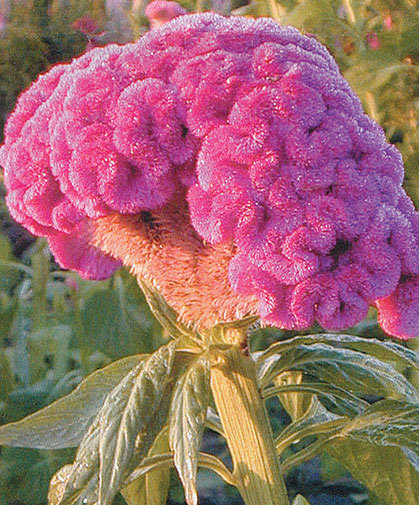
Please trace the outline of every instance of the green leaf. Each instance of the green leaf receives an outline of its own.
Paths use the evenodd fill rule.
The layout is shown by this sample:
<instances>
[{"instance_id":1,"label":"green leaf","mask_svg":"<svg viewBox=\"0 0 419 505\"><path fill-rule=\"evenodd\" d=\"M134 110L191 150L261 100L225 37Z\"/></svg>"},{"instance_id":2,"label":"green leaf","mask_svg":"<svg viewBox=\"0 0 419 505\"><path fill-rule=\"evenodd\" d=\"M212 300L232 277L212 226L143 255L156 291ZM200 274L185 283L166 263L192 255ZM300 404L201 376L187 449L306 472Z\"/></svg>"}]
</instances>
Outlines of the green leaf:
<instances>
[{"instance_id":1,"label":"green leaf","mask_svg":"<svg viewBox=\"0 0 419 505\"><path fill-rule=\"evenodd\" d=\"M400 49L402 58L409 56L415 53L419 53L419 43L417 35L419 30L419 22L416 16L412 18L413 23L408 26L401 32ZM416 9L416 6L411 6Z\"/></svg>"},{"instance_id":2,"label":"green leaf","mask_svg":"<svg viewBox=\"0 0 419 505\"><path fill-rule=\"evenodd\" d=\"M144 459L154 439L158 432L153 435L152 424L160 429L166 418L166 409L162 408L162 404L170 395L168 389L171 380L175 353L175 347L171 343L160 348L146 360L142 362L135 374L129 374L121 383L106 399L100 414L100 439L99 443L100 465L99 490L99 504L104 505L111 504L115 495L119 490L130 467L135 451L137 459ZM140 440L136 439L142 431Z\"/></svg>"},{"instance_id":3,"label":"green leaf","mask_svg":"<svg viewBox=\"0 0 419 505\"><path fill-rule=\"evenodd\" d=\"M0 427L0 444L18 447L28 447L42 449L55 449L78 446L95 416L102 406L106 396L136 364L145 359L145 355L136 355L119 360L92 374L88 377L71 393L39 411L17 422L10 423Z\"/></svg>"},{"instance_id":4,"label":"green leaf","mask_svg":"<svg viewBox=\"0 0 419 505\"><path fill-rule=\"evenodd\" d=\"M128 351L128 354L133 351L130 345L129 339L126 332L121 326L122 314L118 293L110 286L99 284L90 290L84 301L81 312L81 317L83 336L83 345L90 350L95 350L99 349L108 355L112 358L120 357Z\"/></svg>"},{"instance_id":5,"label":"green leaf","mask_svg":"<svg viewBox=\"0 0 419 505\"><path fill-rule=\"evenodd\" d=\"M331 3L325 0L303 0L302 2L298 2L297 6L288 13L282 21L283 22L297 27L301 29L305 28L306 24L312 22L316 22L320 19L323 21L335 18Z\"/></svg>"},{"instance_id":6,"label":"green leaf","mask_svg":"<svg viewBox=\"0 0 419 505\"><path fill-rule=\"evenodd\" d=\"M60 505L89 505L98 503L99 487L99 473L101 461L100 449L103 426L109 416L113 416L109 412L110 398L117 399L125 393L129 395L130 389L141 374L144 365L148 362L153 355L148 359L137 363L108 396L80 445L63 493L61 498ZM143 459L158 432L162 429L158 421L154 418L151 425L147 424L144 428L145 435L138 435L135 444L138 448L135 452L143 452L139 461ZM163 422L168 408L170 395L166 401L167 407L161 406Z\"/></svg>"},{"instance_id":7,"label":"green leaf","mask_svg":"<svg viewBox=\"0 0 419 505\"><path fill-rule=\"evenodd\" d=\"M341 388L329 384L319 383L304 382L300 384L292 384L281 386L276 386L262 390L262 394L264 398L269 398L273 396L278 396L287 412L294 421L303 416L309 407L308 398L312 403L313 396L304 393L310 393L315 394L322 398L326 398L329 405L333 406L333 410L338 410L341 415L352 417L362 412L365 408L369 407L369 403L353 395ZM307 403L303 404L304 408L296 416L294 404L290 405L288 401L284 402L282 396L293 394L296 397L305 397Z\"/></svg>"},{"instance_id":8,"label":"green leaf","mask_svg":"<svg viewBox=\"0 0 419 505\"><path fill-rule=\"evenodd\" d=\"M31 383L44 378L48 368L44 361L44 356L50 356L53 362L57 380L61 379L67 371L70 342L72 338L72 329L70 326L61 324L46 324L36 331L32 332L28 335L27 344L29 355L29 364L31 372Z\"/></svg>"},{"instance_id":9,"label":"green leaf","mask_svg":"<svg viewBox=\"0 0 419 505\"><path fill-rule=\"evenodd\" d=\"M73 469L73 465L66 465L56 472L52 478L50 482L48 496L48 505L58 505L64 493L65 487Z\"/></svg>"},{"instance_id":10,"label":"green leaf","mask_svg":"<svg viewBox=\"0 0 419 505\"><path fill-rule=\"evenodd\" d=\"M9 356L4 352L0 352L0 401L7 401L10 394L13 390L15 386L15 381L13 372ZM1 427L0 428L0 442L1 440Z\"/></svg>"},{"instance_id":11,"label":"green leaf","mask_svg":"<svg viewBox=\"0 0 419 505\"><path fill-rule=\"evenodd\" d=\"M131 483L152 470L170 465L174 465L173 455L171 452L166 454L161 454L147 458L131 473L127 479L127 484ZM198 466L211 470L219 475L227 484L238 487L239 483L231 471L227 469L223 462L214 456L215 455L199 452Z\"/></svg>"},{"instance_id":12,"label":"green leaf","mask_svg":"<svg viewBox=\"0 0 419 505\"><path fill-rule=\"evenodd\" d=\"M201 356L193 363L189 367L180 380L174 392L170 416L170 446L174 453L174 461L185 491L186 502L190 505L197 505L198 501L196 486L196 480L199 450L205 425L210 389L209 384L210 376L209 372L210 368L207 356Z\"/></svg>"},{"instance_id":13,"label":"green leaf","mask_svg":"<svg viewBox=\"0 0 419 505\"><path fill-rule=\"evenodd\" d=\"M302 417L309 407L311 402L311 395L307 394L303 394L297 390L278 394L278 398L290 416L293 421ZM276 386L284 386L301 385L303 378L303 374L298 371L286 371L279 375L274 381Z\"/></svg>"},{"instance_id":14,"label":"green leaf","mask_svg":"<svg viewBox=\"0 0 419 505\"><path fill-rule=\"evenodd\" d=\"M93 352L99 349L113 360L124 356L136 353L139 348L144 352L150 352L163 343L160 326L151 315L140 288L133 277L128 275L126 271L122 270L115 273L111 280L97 284L83 284L81 289L73 295L77 300L79 307L79 343L83 348ZM99 313L102 317L97 317Z\"/></svg>"},{"instance_id":15,"label":"green leaf","mask_svg":"<svg viewBox=\"0 0 419 505\"><path fill-rule=\"evenodd\" d=\"M366 442L348 439L334 442L333 447L328 447L328 452L352 474L354 478L363 484L388 505L417 505L419 501L419 468L414 466L405 453L403 449L396 447L386 447L374 446Z\"/></svg>"},{"instance_id":16,"label":"green leaf","mask_svg":"<svg viewBox=\"0 0 419 505\"><path fill-rule=\"evenodd\" d=\"M297 495L294 499L292 503L292 505L310 505L310 503L301 495Z\"/></svg>"},{"instance_id":17,"label":"green leaf","mask_svg":"<svg viewBox=\"0 0 419 505\"><path fill-rule=\"evenodd\" d=\"M310 417L285 429L278 441L280 451L295 441L311 435L318 435L320 439L284 461L282 467L284 471L288 471L295 466L311 458L325 449L352 473L354 477L390 505L416 505L419 501L419 406L391 400L383 400L372 405L362 414L351 420L335 417L319 404L314 405Z\"/></svg>"},{"instance_id":18,"label":"green leaf","mask_svg":"<svg viewBox=\"0 0 419 505\"><path fill-rule=\"evenodd\" d=\"M56 400L65 396L71 393L82 382L83 378L82 372L79 368L71 371L64 375L64 377L55 384L53 388L49 393L46 399L46 403L49 404Z\"/></svg>"},{"instance_id":19,"label":"green leaf","mask_svg":"<svg viewBox=\"0 0 419 505\"><path fill-rule=\"evenodd\" d=\"M365 485L380 498L390 505L416 505L419 501L419 405L407 405L394 401L381 401L371 406L363 415L356 418L351 421L332 437L333 442L328 448L330 453L351 472L354 477Z\"/></svg>"},{"instance_id":20,"label":"green leaf","mask_svg":"<svg viewBox=\"0 0 419 505\"><path fill-rule=\"evenodd\" d=\"M47 316L47 283L49 278L50 264L50 253L45 239L39 238L36 243L35 248L35 252L31 255L31 260L33 272L32 285L33 296L32 305L32 324L34 329L42 328L45 325Z\"/></svg>"},{"instance_id":21,"label":"green leaf","mask_svg":"<svg viewBox=\"0 0 419 505\"><path fill-rule=\"evenodd\" d=\"M407 379L390 365L369 355L348 349L334 347L321 343L316 343L311 345L299 345L279 354L263 353L258 359L258 377L262 387L270 383L280 374L289 370L300 370L319 380L336 386L355 394L363 395L370 394L395 399L402 399L412 402L418 401L418 392Z\"/></svg>"},{"instance_id":22,"label":"green leaf","mask_svg":"<svg viewBox=\"0 0 419 505\"><path fill-rule=\"evenodd\" d=\"M324 408L322 404L318 401L317 397L313 396L311 404L309 408L301 418L285 427L278 436L275 441L276 447L280 454L293 443L310 436L324 434L328 435L336 432L343 424L347 422L347 418L335 415Z\"/></svg>"},{"instance_id":23,"label":"green leaf","mask_svg":"<svg viewBox=\"0 0 419 505\"><path fill-rule=\"evenodd\" d=\"M9 297L6 292L0 291L0 334L3 342L7 341L7 339L13 330L13 324L18 314L18 304L15 298ZM1 277L1 271L0 274Z\"/></svg>"},{"instance_id":24,"label":"green leaf","mask_svg":"<svg viewBox=\"0 0 419 505\"><path fill-rule=\"evenodd\" d=\"M11 243L5 234L0 234L0 286L1 294L7 296L6 293L11 291L15 286L22 272L26 274L31 274L31 269L22 264L17 262L14 257Z\"/></svg>"},{"instance_id":25,"label":"green leaf","mask_svg":"<svg viewBox=\"0 0 419 505\"><path fill-rule=\"evenodd\" d=\"M332 437L337 438L352 438L360 441L364 441L374 445L393 446L406 448L406 457L412 456L412 461L415 465L419 460L419 404L415 405L405 403L392 400L383 400L372 405L360 415L351 420L341 428L341 430Z\"/></svg>"},{"instance_id":26,"label":"green leaf","mask_svg":"<svg viewBox=\"0 0 419 505\"><path fill-rule=\"evenodd\" d=\"M206 427L212 430L220 435L225 438L225 435L222 426L220 418L216 411L211 407L208 407L206 417Z\"/></svg>"},{"instance_id":27,"label":"green leaf","mask_svg":"<svg viewBox=\"0 0 419 505\"><path fill-rule=\"evenodd\" d=\"M164 505L166 504L170 483L170 468L172 465L172 457L167 465L163 465L157 468L151 468L148 472L137 479L121 490L122 495L129 505ZM147 456L149 458L154 456L168 453L169 449L168 430L164 428L156 438Z\"/></svg>"},{"instance_id":28,"label":"green leaf","mask_svg":"<svg viewBox=\"0 0 419 505\"><path fill-rule=\"evenodd\" d=\"M150 352L166 342L162 337L161 326L152 315L143 293L138 284L136 278L131 275L125 270L121 268L114 276L115 289L118 295L119 300L120 320L120 333L126 334L128 342L126 346L129 350L131 346L135 349L139 348Z\"/></svg>"},{"instance_id":29,"label":"green leaf","mask_svg":"<svg viewBox=\"0 0 419 505\"><path fill-rule=\"evenodd\" d=\"M418 74L418 69L414 66L404 63L400 63L400 60L395 56L390 63L387 58L383 58L380 53L371 53L366 57L360 59L358 63L351 66L344 74L345 78L349 81L354 90L359 96L363 97L366 91L371 91L375 93L379 92L381 88L394 82L401 75L411 73Z\"/></svg>"},{"instance_id":30,"label":"green leaf","mask_svg":"<svg viewBox=\"0 0 419 505\"><path fill-rule=\"evenodd\" d=\"M66 472L66 483L64 489L60 491L61 497L57 505L71 505L75 504L84 505L89 505L97 502L99 459L100 413L95 420L84 437L77 452L71 471Z\"/></svg>"},{"instance_id":31,"label":"green leaf","mask_svg":"<svg viewBox=\"0 0 419 505\"><path fill-rule=\"evenodd\" d=\"M281 18L281 24L294 26L298 29L315 33L323 43L327 39L331 39L335 34L350 36L356 39L360 37L357 29L350 23L346 22L337 15L337 3L326 0L304 0L294 3L295 7L291 9L288 13Z\"/></svg>"},{"instance_id":32,"label":"green leaf","mask_svg":"<svg viewBox=\"0 0 419 505\"><path fill-rule=\"evenodd\" d=\"M13 257L12 247L9 239L5 235L1 234L0 234L0 260L4 261L8 261L12 259ZM0 263L0 270L2 270L3 269Z\"/></svg>"},{"instance_id":33,"label":"green leaf","mask_svg":"<svg viewBox=\"0 0 419 505\"><path fill-rule=\"evenodd\" d=\"M360 337L342 334L317 334L313 335L308 335L298 336L275 343L258 355L258 359L262 360L274 354L280 354L293 348L300 345L326 344L333 347L349 349L365 353L385 362L394 363L406 367L412 367L419 370L419 355L415 352L399 344L389 341L384 342L377 339Z\"/></svg>"}]
</instances>

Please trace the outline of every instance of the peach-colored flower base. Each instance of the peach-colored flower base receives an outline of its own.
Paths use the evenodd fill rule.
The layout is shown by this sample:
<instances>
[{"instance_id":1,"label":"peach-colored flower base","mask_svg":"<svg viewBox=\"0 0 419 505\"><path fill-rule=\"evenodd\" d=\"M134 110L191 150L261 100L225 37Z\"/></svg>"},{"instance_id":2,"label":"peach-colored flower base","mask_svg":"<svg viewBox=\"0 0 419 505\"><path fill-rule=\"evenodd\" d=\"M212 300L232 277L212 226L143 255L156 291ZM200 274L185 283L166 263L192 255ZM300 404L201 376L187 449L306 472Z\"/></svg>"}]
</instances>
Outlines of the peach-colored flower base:
<instances>
[{"instance_id":1,"label":"peach-colored flower base","mask_svg":"<svg viewBox=\"0 0 419 505\"><path fill-rule=\"evenodd\" d=\"M168 304L177 311L182 321L201 329L211 327L220 322L236 320L248 315L257 313L257 299L253 297L238 295L232 290L228 278L229 261L234 254L233 245L206 245L191 226L187 209L176 201L159 210L132 215L117 214L98 219L93 224L94 229L92 243L103 251L123 261L124 265L130 268L133 274L153 284L164 297Z\"/></svg>"}]
</instances>

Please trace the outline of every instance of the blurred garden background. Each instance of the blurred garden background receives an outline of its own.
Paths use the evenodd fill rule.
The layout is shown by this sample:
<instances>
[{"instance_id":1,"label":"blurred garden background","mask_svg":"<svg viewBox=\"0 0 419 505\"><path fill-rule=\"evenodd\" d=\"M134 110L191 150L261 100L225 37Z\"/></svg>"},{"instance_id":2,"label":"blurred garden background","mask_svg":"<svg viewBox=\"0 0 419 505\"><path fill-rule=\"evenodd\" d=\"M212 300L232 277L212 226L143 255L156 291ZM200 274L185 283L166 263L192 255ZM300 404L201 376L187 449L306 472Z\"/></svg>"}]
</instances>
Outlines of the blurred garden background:
<instances>
[{"instance_id":1,"label":"blurred garden background","mask_svg":"<svg viewBox=\"0 0 419 505\"><path fill-rule=\"evenodd\" d=\"M89 373L120 357L155 349L167 339L157 322L152 318L134 278L122 269L105 282L87 282L73 273L61 271L53 261L44 240L36 240L11 220L4 202L4 189L0 177L0 425L19 419L71 391ZM290 24L313 36L326 45L337 61L343 74L362 101L366 112L382 126L390 142L396 145L403 155L406 171L405 188L418 207L419 202L418 147L418 97L419 18L416 0L250 0L185 0L180 4L190 12L214 11L228 15L270 16L282 24ZM17 97L36 77L58 62L68 61L93 47L136 40L150 28L145 12L147 0L0 0L0 143L6 117L13 110ZM53 451L0 448L0 505L45 505L49 479L58 469L73 459L73 450ZM287 483L293 495L301 492L314 505L377 505L381 503L329 456L325 455L288 474ZM200 471L199 488L202 505L240 504L240 498L212 474ZM261 348L284 335L279 330L256 329L252 341L253 349ZM369 337L385 338L371 313L369 319L349 332ZM225 457L227 451L214 433L204 437L205 451ZM174 505L185 503L180 485L172 485L168 503ZM277 428L288 422L287 415L273 402L271 407ZM419 378L411 376L412 382L419 386Z\"/></svg>"}]
</instances>

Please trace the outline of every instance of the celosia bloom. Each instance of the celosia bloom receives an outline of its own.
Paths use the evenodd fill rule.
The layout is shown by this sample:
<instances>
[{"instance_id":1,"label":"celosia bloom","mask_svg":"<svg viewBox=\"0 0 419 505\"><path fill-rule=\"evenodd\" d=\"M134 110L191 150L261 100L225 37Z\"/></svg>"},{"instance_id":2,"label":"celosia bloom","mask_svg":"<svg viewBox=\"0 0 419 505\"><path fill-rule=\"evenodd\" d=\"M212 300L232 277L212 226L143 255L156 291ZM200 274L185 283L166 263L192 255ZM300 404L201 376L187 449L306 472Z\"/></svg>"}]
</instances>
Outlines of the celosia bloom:
<instances>
[{"instance_id":1,"label":"celosia bloom","mask_svg":"<svg viewBox=\"0 0 419 505\"><path fill-rule=\"evenodd\" d=\"M46 236L59 263L91 278L104 278L119 266L119 257L138 274L151 279L183 317L208 325L223 319L257 312L265 322L284 328L302 329L318 321L325 329L342 330L363 319L370 305L378 306L380 324L389 333L404 339L419 335L419 219L412 203L402 188L403 168L400 153L386 142L383 130L364 114L360 104L326 49L314 39L267 19L226 18L213 14L184 15L147 34L134 44L95 49L68 65L57 66L41 78L22 96L7 125L5 141L0 157L8 190L7 202L13 216L35 234Z\"/></svg>"}]
</instances>

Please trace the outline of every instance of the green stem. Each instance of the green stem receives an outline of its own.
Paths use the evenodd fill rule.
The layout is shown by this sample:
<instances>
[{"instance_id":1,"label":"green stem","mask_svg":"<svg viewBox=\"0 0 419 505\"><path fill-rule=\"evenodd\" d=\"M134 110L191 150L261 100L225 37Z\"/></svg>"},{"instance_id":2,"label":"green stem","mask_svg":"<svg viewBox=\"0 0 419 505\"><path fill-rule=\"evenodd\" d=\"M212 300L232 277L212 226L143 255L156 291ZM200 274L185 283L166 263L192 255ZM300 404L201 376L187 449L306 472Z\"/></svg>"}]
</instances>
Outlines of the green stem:
<instances>
[{"instance_id":1,"label":"green stem","mask_svg":"<svg viewBox=\"0 0 419 505\"><path fill-rule=\"evenodd\" d=\"M307 447L296 454L286 459L281 465L281 469L284 474L288 473L292 469L298 466L304 462L312 458L324 450L330 442L333 437L333 435L330 437L323 438L311 444Z\"/></svg>"},{"instance_id":2,"label":"green stem","mask_svg":"<svg viewBox=\"0 0 419 505\"><path fill-rule=\"evenodd\" d=\"M281 436L276 441L276 447L279 454L282 454L285 449L294 443L305 438L309 436L317 436L325 433L329 435L333 432L333 433L338 430L348 422L348 419L344 418L345 419L338 418L338 419L312 426L309 426L291 434L285 437Z\"/></svg>"},{"instance_id":3,"label":"green stem","mask_svg":"<svg viewBox=\"0 0 419 505\"><path fill-rule=\"evenodd\" d=\"M356 23L356 17L353 9L350 0L343 0L343 4L347 13L349 22L353 25Z\"/></svg>"},{"instance_id":4,"label":"green stem","mask_svg":"<svg viewBox=\"0 0 419 505\"><path fill-rule=\"evenodd\" d=\"M38 330L44 327L47 316L47 285L49 277L50 260L48 251L46 247L46 243L42 240L38 240L37 245L37 249L31 257L33 274L32 279L33 302L32 315L32 326L34 330Z\"/></svg>"},{"instance_id":5,"label":"green stem","mask_svg":"<svg viewBox=\"0 0 419 505\"><path fill-rule=\"evenodd\" d=\"M217 433L224 438L226 438L225 437L221 423L217 414L213 412L212 408L211 407L207 409L206 427Z\"/></svg>"},{"instance_id":6,"label":"green stem","mask_svg":"<svg viewBox=\"0 0 419 505\"><path fill-rule=\"evenodd\" d=\"M257 386L254 362L240 351L236 344L226 351L219 354L211 369L211 388L233 462L233 474L236 479L239 490L246 505L288 505L289 503L285 486L281 473L272 433L266 410Z\"/></svg>"},{"instance_id":7,"label":"green stem","mask_svg":"<svg viewBox=\"0 0 419 505\"><path fill-rule=\"evenodd\" d=\"M31 268L19 263L11 261L8 261L0 260L0 267L5 268L15 269L20 271L24 273L30 277L32 277L33 273L33 272Z\"/></svg>"},{"instance_id":8,"label":"green stem","mask_svg":"<svg viewBox=\"0 0 419 505\"><path fill-rule=\"evenodd\" d=\"M279 22L281 18L280 11L278 4L277 5L276 0L269 0L269 3L271 15L272 17L275 21Z\"/></svg>"},{"instance_id":9,"label":"green stem","mask_svg":"<svg viewBox=\"0 0 419 505\"><path fill-rule=\"evenodd\" d=\"M83 370L86 374L90 373L89 356L90 353L84 344L84 338L85 336L83 323L82 318L82 305L81 294L79 290L75 289L71 291L71 297L73 302L73 306L74 320L73 327L75 335L77 341L77 345L80 351L80 357Z\"/></svg>"},{"instance_id":10,"label":"green stem","mask_svg":"<svg viewBox=\"0 0 419 505\"><path fill-rule=\"evenodd\" d=\"M174 467L173 453L160 454L151 456L143 460L140 466L137 467L129 476L123 484L127 486L148 472L159 468L163 468L169 465ZM198 463L200 467L206 468L211 470L218 474L224 481L231 485L236 485L235 478L220 460L211 454L204 453L200 453L198 459Z\"/></svg>"},{"instance_id":11,"label":"green stem","mask_svg":"<svg viewBox=\"0 0 419 505\"><path fill-rule=\"evenodd\" d=\"M291 384L269 387L263 390L262 391L262 398L267 399L282 394L291 392L300 393L311 393L323 396L333 396L347 402L352 406L361 409L369 407L369 403L355 396L341 388L321 383L303 383L301 384ZM359 413L356 410L355 413Z\"/></svg>"}]
</instances>

